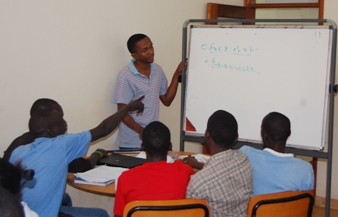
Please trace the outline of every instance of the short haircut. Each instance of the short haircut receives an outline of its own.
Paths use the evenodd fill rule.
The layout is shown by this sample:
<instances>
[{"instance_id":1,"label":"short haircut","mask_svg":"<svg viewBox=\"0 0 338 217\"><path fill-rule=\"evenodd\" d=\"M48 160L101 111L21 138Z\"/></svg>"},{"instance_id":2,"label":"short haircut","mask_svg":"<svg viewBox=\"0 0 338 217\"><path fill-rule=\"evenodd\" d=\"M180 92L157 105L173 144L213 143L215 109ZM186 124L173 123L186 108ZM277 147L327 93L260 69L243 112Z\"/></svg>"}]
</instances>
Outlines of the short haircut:
<instances>
[{"instance_id":1,"label":"short haircut","mask_svg":"<svg viewBox=\"0 0 338 217\"><path fill-rule=\"evenodd\" d=\"M224 148L230 148L234 145L235 141L238 136L238 127L237 122L234 116L228 112L227 112L223 110L218 110L211 115L208 120L207 126L207 130L209 133L214 142L219 146L223 147Z\"/></svg>"},{"instance_id":2,"label":"short haircut","mask_svg":"<svg viewBox=\"0 0 338 217\"><path fill-rule=\"evenodd\" d=\"M39 112L46 109L52 109L54 105L59 105L56 101L51 99L46 98L42 98L37 100L33 103L33 104L31 108L30 113L31 116L35 113Z\"/></svg>"},{"instance_id":3,"label":"short haircut","mask_svg":"<svg viewBox=\"0 0 338 217\"><path fill-rule=\"evenodd\" d=\"M142 143L145 150L145 151L151 155L159 155L166 154L170 147L171 143L171 138L170 131L168 127L162 123L158 121L155 121L150 123L144 128L142 136Z\"/></svg>"},{"instance_id":4,"label":"short haircut","mask_svg":"<svg viewBox=\"0 0 338 217\"><path fill-rule=\"evenodd\" d=\"M11 193L7 190L1 187L0 188L0 216L3 217L14 217L12 216L19 217L23 217L25 216L22 205L21 204L19 200Z\"/></svg>"},{"instance_id":5,"label":"short haircut","mask_svg":"<svg viewBox=\"0 0 338 217\"><path fill-rule=\"evenodd\" d=\"M263 119L261 127L262 131L266 133L272 141L286 141L287 139L291 134L291 124L289 119L284 115L280 113L276 112L272 112L267 115Z\"/></svg>"},{"instance_id":6,"label":"short haircut","mask_svg":"<svg viewBox=\"0 0 338 217\"><path fill-rule=\"evenodd\" d=\"M51 114L56 111L51 109L47 109L39 112L34 113L31 117L29 121L29 131L34 135L39 135L45 131L50 125L51 121Z\"/></svg>"},{"instance_id":7,"label":"short haircut","mask_svg":"<svg viewBox=\"0 0 338 217\"><path fill-rule=\"evenodd\" d=\"M22 174L22 170L19 166L17 167L5 160L1 158L0 159L0 186L6 189L14 195L19 197L20 195L20 185Z\"/></svg>"},{"instance_id":8,"label":"short haircut","mask_svg":"<svg viewBox=\"0 0 338 217\"><path fill-rule=\"evenodd\" d=\"M130 53L134 53L136 52L135 47L136 49L136 43L145 38L147 37L149 37L143 34L135 34L133 35L128 39L127 44L128 49Z\"/></svg>"}]
</instances>

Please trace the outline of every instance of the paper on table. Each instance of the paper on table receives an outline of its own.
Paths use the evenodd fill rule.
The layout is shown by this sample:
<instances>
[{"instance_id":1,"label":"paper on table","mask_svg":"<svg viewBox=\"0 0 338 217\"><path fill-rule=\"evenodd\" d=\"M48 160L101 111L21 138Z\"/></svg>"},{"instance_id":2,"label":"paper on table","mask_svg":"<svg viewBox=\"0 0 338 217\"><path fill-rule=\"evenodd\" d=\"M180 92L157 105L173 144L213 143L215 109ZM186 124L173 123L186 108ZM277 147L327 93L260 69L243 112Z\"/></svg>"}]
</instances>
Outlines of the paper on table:
<instances>
[{"instance_id":1,"label":"paper on table","mask_svg":"<svg viewBox=\"0 0 338 217\"><path fill-rule=\"evenodd\" d=\"M195 158L198 162L205 163L209 160L210 156L201 154L198 154L194 155L190 155L194 157L195 157ZM179 156L179 159L182 159L189 156L187 155L183 156Z\"/></svg>"},{"instance_id":2,"label":"paper on table","mask_svg":"<svg viewBox=\"0 0 338 217\"><path fill-rule=\"evenodd\" d=\"M143 151L141 152L136 156L134 157L143 158L141 159L146 159L146 153ZM173 163L174 162L173 158L168 155L167 156L167 163Z\"/></svg>"},{"instance_id":3,"label":"paper on table","mask_svg":"<svg viewBox=\"0 0 338 217\"><path fill-rule=\"evenodd\" d=\"M126 168L114 167L103 165L102 166L98 166L93 169L87 171L82 173L76 173L75 176L80 178L89 182L106 182L110 180L117 180L121 173L129 169Z\"/></svg>"}]
</instances>

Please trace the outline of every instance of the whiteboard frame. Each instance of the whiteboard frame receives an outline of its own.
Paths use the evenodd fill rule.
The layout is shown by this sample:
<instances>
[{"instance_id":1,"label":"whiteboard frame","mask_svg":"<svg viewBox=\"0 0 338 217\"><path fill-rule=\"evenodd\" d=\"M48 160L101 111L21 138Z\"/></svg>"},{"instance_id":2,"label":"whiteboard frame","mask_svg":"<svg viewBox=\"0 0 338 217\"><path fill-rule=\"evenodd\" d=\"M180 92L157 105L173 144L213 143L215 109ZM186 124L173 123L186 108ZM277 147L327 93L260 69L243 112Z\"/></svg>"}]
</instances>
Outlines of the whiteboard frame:
<instances>
[{"instance_id":1,"label":"whiteboard frame","mask_svg":"<svg viewBox=\"0 0 338 217\"><path fill-rule=\"evenodd\" d=\"M288 116L292 123L292 133L287 142L286 146L314 150L322 150L326 142L326 135L327 119L322 117L327 117L329 93L328 94L329 83L332 34L330 26L288 25L223 25L194 25L190 27L189 46L189 65L186 79L185 114L197 129L191 131L185 128L185 131L194 133L198 136L204 136L206 121L211 113L219 108L226 108L235 116L240 127L238 140L261 144L261 134L256 130L261 122L261 117L272 111L279 111ZM201 86L216 85L215 90L207 93L214 93L222 91L222 100L214 102ZM251 87L249 92L247 88L235 88L238 93L233 97L234 86L227 84L223 86L224 81L230 80L246 87ZM293 52L293 57L305 54L305 58L285 58L285 52ZM255 105L256 115L250 116L250 108L247 103ZM280 43L275 37L282 35L284 45L280 47ZM312 34L316 34L326 36L318 41ZM286 97L290 101L286 104L279 99ZM208 106L202 109L195 109L206 103ZM228 103L232 97L237 98L236 102ZM210 46L218 50L207 52ZM229 48L228 51L218 49L223 46ZM271 92L275 101L270 104ZM313 124L303 128L309 120ZM215 73L215 77L211 78L208 73ZM258 82L251 83L255 76ZM242 94L246 96L246 100L241 99ZM299 78L303 81L306 77L306 82L299 82ZM265 89L276 88L270 92ZM208 48L199 46L208 44ZM237 47L239 51L231 51ZM292 68L283 68L288 65ZM273 72L270 71L273 64ZM288 84L286 89L284 82ZM300 102L306 102L306 106ZM256 109L260 104L260 110ZM286 42L289 46L284 46ZM270 54L278 50L275 54ZM294 75L297 79L292 79ZM206 75L205 70L209 71Z\"/></svg>"},{"instance_id":2,"label":"whiteboard frame","mask_svg":"<svg viewBox=\"0 0 338 217\"><path fill-rule=\"evenodd\" d=\"M283 23L283 25L287 24L304 23L316 23L320 25L325 23L329 25L332 32L332 46L330 64L330 86L328 90L330 94L329 98L328 113L328 123L327 128L328 136L327 151L320 151L308 150L296 148L286 147L286 152L295 154L296 155L307 156L317 158L327 159L327 171L326 194L326 217L330 216L331 183L332 167L333 130L334 114L334 95L337 91L337 85L335 84L336 62L337 25L333 20L327 19L189 19L184 22L182 36L182 61L186 61L188 46L188 26L193 23L202 23L203 26L206 23L248 23ZM186 79L186 72L184 68L182 72L181 103L180 128L180 151L184 151L184 142L187 141L191 142L204 143L204 137L186 133L184 129L185 113ZM235 147L238 148L244 145L247 145L255 148L262 149L262 145L246 142L238 142Z\"/></svg>"}]
</instances>

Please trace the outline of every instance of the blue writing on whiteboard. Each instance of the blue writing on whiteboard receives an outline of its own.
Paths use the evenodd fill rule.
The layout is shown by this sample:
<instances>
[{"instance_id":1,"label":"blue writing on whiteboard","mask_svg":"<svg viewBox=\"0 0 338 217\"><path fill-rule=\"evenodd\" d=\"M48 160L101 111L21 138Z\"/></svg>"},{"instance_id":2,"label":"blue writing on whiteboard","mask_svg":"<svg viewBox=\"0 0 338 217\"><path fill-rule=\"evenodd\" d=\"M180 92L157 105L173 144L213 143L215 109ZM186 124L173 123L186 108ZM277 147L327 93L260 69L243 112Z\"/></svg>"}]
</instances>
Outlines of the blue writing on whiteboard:
<instances>
[{"instance_id":1,"label":"blue writing on whiteboard","mask_svg":"<svg viewBox=\"0 0 338 217\"><path fill-rule=\"evenodd\" d=\"M206 64L213 69L220 69L241 72L250 72L260 74L260 72L258 72L255 70L253 66L245 65L239 65L223 62L217 61L216 58L212 58L212 60L211 61L207 60L204 61L205 65Z\"/></svg>"},{"instance_id":2,"label":"blue writing on whiteboard","mask_svg":"<svg viewBox=\"0 0 338 217\"><path fill-rule=\"evenodd\" d=\"M217 45L214 43L212 43L208 45L208 43L202 43L201 47L200 45L201 50L208 52L212 54L219 53L228 53L236 55L241 55L250 56L256 51L258 51L258 49L251 46L241 46L237 45L233 46L226 46L228 45L221 46Z\"/></svg>"}]
</instances>

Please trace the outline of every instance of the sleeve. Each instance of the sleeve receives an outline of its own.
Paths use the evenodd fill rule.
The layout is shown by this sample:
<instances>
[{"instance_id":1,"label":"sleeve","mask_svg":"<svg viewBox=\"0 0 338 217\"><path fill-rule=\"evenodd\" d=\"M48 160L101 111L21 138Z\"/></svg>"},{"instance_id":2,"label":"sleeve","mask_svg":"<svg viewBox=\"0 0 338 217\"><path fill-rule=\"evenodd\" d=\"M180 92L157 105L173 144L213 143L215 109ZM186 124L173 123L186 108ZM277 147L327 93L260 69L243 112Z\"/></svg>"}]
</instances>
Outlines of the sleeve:
<instances>
[{"instance_id":1,"label":"sleeve","mask_svg":"<svg viewBox=\"0 0 338 217\"><path fill-rule=\"evenodd\" d=\"M116 215L123 216L123 212L125 207L127 203L127 201L124 193L123 190L124 183L123 178L123 174L121 174L121 175L118 179L118 183L115 196L115 200L113 213Z\"/></svg>"},{"instance_id":2,"label":"sleeve","mask_svg":"<svg viewBox=\"0 0 338 217\"><path fill-rule=\"evenodd\" d=\"M306 163L309 165L307 165L308 169L305 170L307 175L303 176L306 178L303 181L304 185L302 190L313 190L314 188L314 172L311 164L310 163Z\"/></svg>"},{"instance_id":3,"label":"sleeve","mask_svg":"<svg viewBox=\"0 0 338 217\"><path fill-rule=\"evenodd\" d=\"M132 89L126 77L121 75L118 78L115 88L112 100L112 103L119 104L117 103L127 104L133 100L134 96L133 90Z\"/></svg>"},{"instance_id":4,"label":"sleeve","mask_svg":"<svg viewBox=\"0 0 338 217\"><path fill-rule=\"evenodd\" d=\"M206 192L210 192L209 189L210 188L209 184L206 184L206 183L208 179L205 179L205 174L200 172L204 171L202 170L191 176L191 178L187 188L186 194L186 198L206 199L208 198L208 193Z\"/></svg>"},{"instance_id":5,"label":"sleeve","mask_svg":"<svg viewBox=\"0 0 338 217\"><path fill-rule=\"evenodd\" d=\"M160 81L161 86L159 87L161 87L160 92L160 96L161 96L165 94L166 94L168 87L168 81L166 77L164 72L160 66L158 65L160 71L162 75L161 78L161 83Z\"/></svg>"},{"instance_id":6,"label":"sleeve","mask_svg":"<svg viewBox=\"0 0 338 217\"><path fill-rule=\"evenodd\" d=\"M66 148L67 154L66 152L68 164L75 159L84 156L86 153L88 148L91 141L91 134L89 131L85 131L85 132L74 134L66 134L61 136L65 138L59 138L61 139L65 139L66 141Z\"/></svg>"},{"instance_id":7,"label":"sleeve","mask_svg":"<svg viewBox=\"0 0 338 217\"><path fill-rule=\"evenodd\" d=\"M194 195L194 190L192 181L190 181L187 187L186 196L186 198L196 198Z\"/></svg>"}]
</instances>

